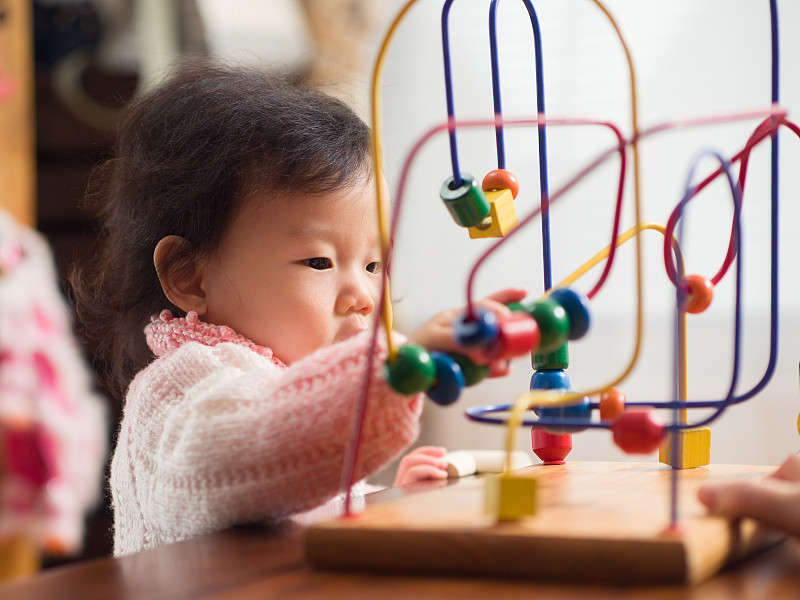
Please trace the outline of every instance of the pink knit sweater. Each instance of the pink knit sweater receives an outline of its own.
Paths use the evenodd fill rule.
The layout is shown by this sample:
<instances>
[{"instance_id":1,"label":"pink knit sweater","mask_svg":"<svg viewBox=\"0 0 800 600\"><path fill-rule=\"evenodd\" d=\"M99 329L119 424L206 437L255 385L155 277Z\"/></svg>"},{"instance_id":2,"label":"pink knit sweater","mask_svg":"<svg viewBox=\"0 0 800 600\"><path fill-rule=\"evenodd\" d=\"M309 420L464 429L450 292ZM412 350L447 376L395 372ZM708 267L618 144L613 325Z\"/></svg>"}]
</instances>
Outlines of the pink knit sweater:
<instances>
[{"instance_id":1,"label":"pink knit sweater","mask_svg":"<svg viewBox=\"0 0 800 600\"><path fill-rule=\"evenodd\" d=\"M339 494L343 459L351 426L351 416L361 390L370 336L369 331L320 350L287 368L268 348L258 346L230 329L202 323L194 313L179 319L166 310L145 329L148 343L158 358L136 376L129 388L110 477L115 517L115 556L248 522L273 521L317 507ZM381 346L376 357L355 477L361 479L384 467L416 439L422 399L395 394L380 375L386 352Z\"/></svg>"}]
</instances>

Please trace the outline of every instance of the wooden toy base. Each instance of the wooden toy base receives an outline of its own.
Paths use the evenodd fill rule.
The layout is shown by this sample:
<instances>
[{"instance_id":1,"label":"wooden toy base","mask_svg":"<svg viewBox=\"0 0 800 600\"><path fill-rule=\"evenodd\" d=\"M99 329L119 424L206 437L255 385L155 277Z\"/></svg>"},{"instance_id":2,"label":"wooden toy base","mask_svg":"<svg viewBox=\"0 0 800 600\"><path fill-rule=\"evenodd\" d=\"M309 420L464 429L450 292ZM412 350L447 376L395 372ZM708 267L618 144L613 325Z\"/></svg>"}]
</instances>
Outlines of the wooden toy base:
<instances>
[{"instance_id":1,"label":"wooden toy base","mask_svg":"<svg viewBox=\"0 0 800 600\"><path fill-rule=\"evenodd\" d=\"M558 466L537 465L517 470L516 474L539 478L537 514L517 521L499 523L483 512L485 478L471 477L440 488L370 507L354 516L309 526L304 539L307 560L323 568L362 568L403 572L533 578L577 582L648 583L665 582L698 583L734 560L774 545L783 539L780 534L762 529L750 520L735 522L709 516L696 498L696 490L704 482L759 477L773 471L774 467L715 465L678 472L679 516L680 534L664 534L669 522L670 467L656 463L569 462Z\"/></svg>"}]
</instances>

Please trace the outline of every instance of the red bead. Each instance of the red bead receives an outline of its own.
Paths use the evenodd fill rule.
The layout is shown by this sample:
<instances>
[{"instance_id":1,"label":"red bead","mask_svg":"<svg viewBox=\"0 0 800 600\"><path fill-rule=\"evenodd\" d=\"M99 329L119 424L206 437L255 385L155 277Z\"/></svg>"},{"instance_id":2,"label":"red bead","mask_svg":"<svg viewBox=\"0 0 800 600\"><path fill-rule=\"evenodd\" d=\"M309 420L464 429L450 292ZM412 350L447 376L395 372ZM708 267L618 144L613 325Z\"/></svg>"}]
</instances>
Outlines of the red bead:
<instances>
[{"instance_id":1,"label":"red bead","mask_svg":"<svg viewBox=\"0 0 800 600\"><path fill-rule=\"evenodd\" d=\"M532 449L537 456L542 460L545 465L559 465L565 463L565 459L572 449L572 435L568 433L560 434L556 434L548 432L535 426L531 431L532 441Z\"/></svg>"},{"instance_id":2,"label":"red bead","mask_svg":"<svg viewBox=\"0 0 800 600\"><path fill-rule=\"evenodd\" d=\"M614 441L618 447L628 454L648 454L658 449L664 439L666 424L663 418L657 412L652 411L629 411L622 414L613 424L611 428Z\"/></svg>"},{"instance_id":3,"label":"red bead","mask_svg":"<svg viewBox=\"0 0 800 600\"><path fill-rule=\"evenodd\" d=\"M700 313L707 309L711 303L713 298L713 285L711 281L699 275L687 275L681 281L681 285L684 290L687 290L684 309L688 312L694 314Z\"/></svg>"},{"instance_id":4,"label":"red bead","mask_svg":"<svg viewBox=\"0 0 800 600\"><path fill-rule=\"evenodd\" d=\"M509 359L530 353L532 349L538 347L540 339L540 334L537 322L529 314L522 312L512 312L509 316L500 319L498 337L485 353L487 358L494 359L504 358Z\"/></svg>"},{"instance_id":5,"label":"red bead","mask_svg":"<svg viewBox=\"0 0 800 600\"><path fill-rule=\"evenodd\" d=\"M509 189L514 199L517 197L519 189L519 183L517 178L511 172L504 169L498 169L488 173L484 178L482 182L482 190L487 191Z\"/></svg>"},{"instance_id":6,"label":"red bead","mask_svg":"<svg viewBox=\"0 0 800 600\"><path fill-rule=\"evenodd\" d=\"M619 389L613 388L601 394L599 406L601 420L607 420L614 421L624 413L625 407L625 395Z\"/></svg>"}]
</instances>

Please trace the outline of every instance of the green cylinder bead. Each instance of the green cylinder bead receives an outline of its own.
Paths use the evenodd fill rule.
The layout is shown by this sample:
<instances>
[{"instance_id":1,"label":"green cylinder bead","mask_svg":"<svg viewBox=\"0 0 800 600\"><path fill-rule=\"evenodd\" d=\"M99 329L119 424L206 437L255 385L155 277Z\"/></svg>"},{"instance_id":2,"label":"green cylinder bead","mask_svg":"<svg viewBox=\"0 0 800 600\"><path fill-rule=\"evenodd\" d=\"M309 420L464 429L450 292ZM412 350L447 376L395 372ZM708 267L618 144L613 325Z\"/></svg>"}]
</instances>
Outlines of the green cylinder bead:
<instances>
[{"instance_id":1,"label":"green cylinder bead","mask_svg":"<svg viewBox=\"0 0 800 600\"><path fill-rule=\"evenodd\" d=\"M435 379L436 369L433 359L427 349L416 344L408 343L399 348L396 356L392 360L388 360L384 366L384 375L387 382L394 390L402 394L410 395L425 391L431 386Z\"/></svg>"},{"instance_id":2,"label":"green cylinder bead","mask_svg":"<svg viewBox=\"0 0 800 600\"><path fill-rule=\"evenodd\" d=\"M536 320L540 330L541 337L538 352L545 354L555 351L567 340L570 328L570 323L565 309L554 300L548 299L534 303L529 309L529 314Z\"/></svg>"},{"instance_id":3,"label":"green cylinder bead","mask_svg":"<svg viewBox=\"0 0 800 600\"><path fill-rule=\"evenodd\" d=\"M532 352L532 367L536 370L550 370L567 369L569 365L569 358L568 345L565 341L557 350L546 353L542 353L538 351Z\"/></svg>"},{"instance_id":4,"label":"green cylinder bead","mask_svg":"<svg viewBox=\"0 0 800 600\"><path fill-rule=\"evenodd\" d=\"M484 192L476 179L467 173L462 173L462 184L454 189L453 185L454 181L452 175L443 184L440 191L440 196L455 222L459 225L465 227L472 227L479 224L490 215L490 204Z\"/></svg>"},{"instance_id":5,"label":"green cylinder bead","mask_svg":"<svg viewBox=\"0 0 800 600\"><path fill-rule=\"evenodd\" d=\"M476 384L488 376L490 370L488 366L484 365L477 365L464 355L454 353L450 355L461 368L463 372L466 386L471 386Z\"/></svg>"}]
</instances>

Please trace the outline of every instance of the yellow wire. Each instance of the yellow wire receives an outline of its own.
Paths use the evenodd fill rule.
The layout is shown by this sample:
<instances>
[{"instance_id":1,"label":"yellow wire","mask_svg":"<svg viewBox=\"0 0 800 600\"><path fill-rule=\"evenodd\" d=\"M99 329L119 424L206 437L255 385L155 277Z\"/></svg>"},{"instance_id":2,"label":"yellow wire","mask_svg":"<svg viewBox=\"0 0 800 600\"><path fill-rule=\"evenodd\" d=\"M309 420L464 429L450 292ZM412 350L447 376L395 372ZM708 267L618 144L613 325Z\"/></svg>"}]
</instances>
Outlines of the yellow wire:
<instances>
[{"instance_id":1,"label":"yellow wire","mask_svg":"<svg viewBox=\"0 0 800 600\"><path fill-rule=\"evenodd\" d=\"M637 90L635 72L632 56L621 32L614 18L600 0L590 0L605 14L615 31L618 37L625 54L628 65L630 78L631 108L631 123L632 131L631 146L633 162L634 190L635 222L641 224L641 205L640 174L638 144L639 133L637 101ZM633 369L639 355L641 344L643 317L642 255L641 238L636 235L636 289L637 307L635 348L629 364L622 374L615 380L607 385L607 389L613 387L626 378Z\"/></svg>"},{"instance_id":2,"label":"yellow wire","mask_svg":"<svg viewBox=\"0 0 800 600\"><path fill-rule=\"evenodd\" d=\"M563 406L573 404L575 400L587 395L594 395L607 390L615 384L605 385L593 390L581 392L567 392L557 398L551 398L549 394L542 395L542 390L536 390L528 392L519 397L519 401L528 400L526 409L544 407ZM611 246L609 245L595 255L552 289L565 287L573 283L602 261L609 257ZM665 236L667 230L663 225L653 222L645 222L633 227L616 237L615 246L618 247L636 237L641 232L647 230L654 230ZM683 268L682 256L678 253L678 260L681 271ZM685 328L685 312L679 326ZM685 333L682 341L679 336L679 344L685 347ZM686 396L685 389L679 393L683 400ZM685 373L686 366L679 366L679 370ZM673 242L677 248L677 238L673 237ZM685 349L679 350L680 354L685 356ZM685 377L679 378L685 381Z\"/></svg>"},{"instance_id":3,"label":"yellow wire","mask_svg":"<svg viewBox=\"0 0 800 600\"><path fill-rule=\"evenodd\" d=\"M585 396L604 392L615 384L586 392L571 392L548 390L534 390L518 397L515 401L507 422L508 430L506 449L505 474L510 471L512 454L515 447L515 430L522 425L524 412L533 408L548 408L571 405L575 403L574 401ZM678 331L679 373L679 401L686 401L688 397L687 378L688 364L687 360L686 311L680 310L679 315ZM565 287L573 283L602 261L609 257L611 246L609 245L595 255L552 289ZM655 230L666 236L666 228L662 225L652 222L645 222L631 228L617 237L614 245L619 247L645 230ZM680 414L680 424L686 424L688 420L687 409L681 409ZM677 259L681 273L683 270L683 256L678 252ZM673 242L677 248L678 240L673 235Z\"/></svg>"},{"instance_id":4,"label":"yellow wire","mask_svg":"<svg viewBox=\"0 0 800 600\"><path fill-rule=\"evenodd\" d=\"M380 84L382 77L385 59L391 40L400 24L409 10L418 0L409 0L398 13L391 24L381 44L373 70L371 86L372 148L373 167L375 171L375 176L378 222L382 259L385 265L390 248L390 221L387 209L389 205L384 193L386 188L383 167L383 156L381 122L381 91ZM393 310L388 278L384 279L384 302L382 318L387 339L388 359L392 360L397 356L397 350L393 344L391 335Z\"/></svg>"}]
</instances>

